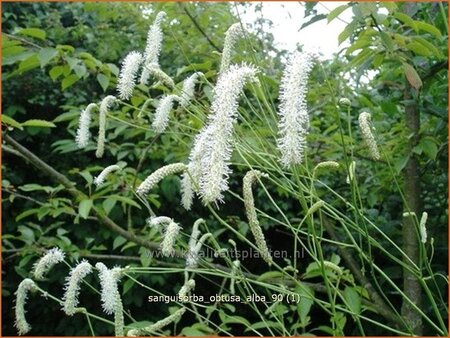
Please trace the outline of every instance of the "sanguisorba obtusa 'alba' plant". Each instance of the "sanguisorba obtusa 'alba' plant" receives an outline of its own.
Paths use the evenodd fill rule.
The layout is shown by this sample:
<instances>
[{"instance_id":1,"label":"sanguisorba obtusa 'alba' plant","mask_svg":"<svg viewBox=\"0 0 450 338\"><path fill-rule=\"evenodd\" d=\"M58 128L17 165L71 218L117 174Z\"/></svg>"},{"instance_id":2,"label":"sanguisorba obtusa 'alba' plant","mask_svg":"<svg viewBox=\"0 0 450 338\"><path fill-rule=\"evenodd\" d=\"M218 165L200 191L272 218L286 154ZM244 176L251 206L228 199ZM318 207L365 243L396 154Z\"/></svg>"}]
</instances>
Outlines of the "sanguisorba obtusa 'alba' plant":
<instances>
[{"instance_id":1,"label":"sanguisorba obtusa 'alba' plant","mask_svg":"<svg viewBox=\"0 0 450 338\"><path fill-rule=\"evenodd\" d=\"M209 315L218 309L209 306L206 313L188 298L199 284L194 278L204 273L223 279L220 293L235 295L254 294L257 287L267 296L275 293L287 297L298 295L302 301L300 319L304 334L308 323L308 308L313 305L330 316L331 326L327 332L343 336L342 323L348 314L365 334L360 323L366 321L391 333L407 335L410 331L390 303L384 301L387 297L356 269L358 263L346 250L350 247L357 251L359 260L371 268L371 273L403 297L402 291L367 255L360 244L364 239L370 245L376 241L371 232L360 230L368 227L392 246L393 253L379 246L381 252L408 266L415 271L398 245L365 216L357 205L350 202L319 180L332 169L336 175L345 175L338 170L343 163L325 161L318 163L310 173L304 164L310 123L306 96L313 59L311 54L298 51L289 56L280 81L278 112L265 101L250 113L248 107L253 107L247 98L239 111L239 99L247 84L255 84L262 93L266 88L259 85L258 73L265 71L249 63L233 64L234 43L247 35L239 23L235 23L226 33L221 62L212 91L212 101L204 125L193 138L190 154L183 162L167 164L149 174L141 183L141 172L136 172L136 184L129 184L141 202L145 203L150 192L167 176L181 175L181 204L187 211L192 208L195 196L200 197L203 205L228 232L214 232L208 228L209 220L197 219L190 232L185 232L186 224L178 223L170 216L155 215L146 202L150 215L146 230L159 232L162 259L184 258L182 264L173 267L143 267L107 268L105 263L83 260L69 271L62 299L49 294L28 277L21 282L16 293L15 324L19 334L27 334L31 328L25 317L25 306L29 291L36 291L60 304L66 315L84 314L87 319L99 319L80 304L78 297L85 284L92 288L84 279L94 278L93 270L97 272L101 303L106 316L114 315L114 322L100 318L113 326L116 336L130 336L164 334L187 312L216 333L232 335L226 325L217 325ZM159 61L163 38L162 23L167 14L160 12L150 27L144 51L131 51L123 60L117 85L118 97L108 95L99 103L91 103L81 112L75 140L80 149L89 145L91 120L98 118L99 126L96 155L100 159L108 149L106 141L107 120L113 106L130 105L122 101L132 98L138 78L141 86L149 85L150 80L165 87L164 94L146 98L140 108L138 119L150 116L153 135L171 132L171 113L175 106L186 112L195 104L195 85L203 75L197 71L185 78L181 86L162 70ZM123 278L154 292L135 278L134 274L151 273L155 271L184 272L184 281L179 291L176 310L156 322L137 325L125 323L125 315L119 283ZM259 221L273 223L292 235L295 247L302 245L312 262L304 274L320 279L318 283L304 284L297 256L282 261L271 255L271 238L264 233ZM237 236L227 242L235 248L254 243L260 256L271 267L268 275L258 277L248 273L244 260L221 257L227 266L212 264L200 254L209 242L217 256L230 250L219 242L219 236ZM255 325L248 325L249 332L261 335L259 327L274 335L292 335L300 332L295 325L289 326L275 314L290 311L278 301L260 311L260 304L247 300L260 322ZM219 215L219 202L225 202L225 196L242 200L253 240L247 238ZM278 133L271 138L258 137L260 148L256 151L237 139L235 129L242 122L244 131L260 136L252 123L263 114L268 115L258 120L278 125ZM35 264L34 276L37 281L43 279L56 264L64 260L64 252L54 247ZM367 150L373 160L381 160L368 113L362 113L358 120ZM242 181L242 196L229 190L229 180L233 173L233 150L239 154L238 166L246 165L248 170ZM273 198L266 184L282 191L282 195L299 203L301 217L286 215L281 207L282 203ZM334 254L327 256L321 248L325 230L331 238L328 242L343 248L344 258L352 269L346 270L340 263L340 257ZM351 156L346 163L347 181L353 193L358 194L357 161ZM278 218L255 206L252 184L266 195ZM99 190L109 184L107 178L122 167L116 164L105 167L94 180ZM397 323L389 328L383 321L363 314L361 302L364 297L370 299L371 311ZM417 225L421 243L427 244L426 222L428 215L425 211ZM351 244L340 240L330 229L332 221L344 229ZM318 196L317 189L325 189L329 196ZM340 104L349 108L351 101L345 98ZM339 211L337 204L345 202L345 212ZM438 325L434 325L438 332L445 331ZM153 113L151 102L157 102ZM334 196L338 201L333 203L329 200ZM305 184L305 177L312 184ZM256 94L253 100L260 100Z\"/></svg>"}]
</instances>

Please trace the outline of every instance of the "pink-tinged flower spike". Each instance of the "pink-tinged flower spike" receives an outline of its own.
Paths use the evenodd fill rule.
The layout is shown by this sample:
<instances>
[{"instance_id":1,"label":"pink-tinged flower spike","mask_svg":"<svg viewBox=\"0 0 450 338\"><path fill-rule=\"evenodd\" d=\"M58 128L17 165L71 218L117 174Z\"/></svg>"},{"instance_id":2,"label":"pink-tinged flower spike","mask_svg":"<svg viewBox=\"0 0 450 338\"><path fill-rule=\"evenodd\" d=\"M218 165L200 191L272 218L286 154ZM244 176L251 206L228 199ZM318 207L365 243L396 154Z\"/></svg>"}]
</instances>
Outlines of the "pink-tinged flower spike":
<instances>
[{"instance_id":1,"label":"pink-tinged flower spike","mask_svg":"<svg viewBox=\"0 0 450 338\"><path fill-rule=\"evenodd\" d=\"M109 95L105 97L102 101L100 105L99 124L99 131L97 143L96 157L99 158L103 157L105 144L106 122L106 115L108 112L111 106L116 102L117 102L117 98L114 96Z\"/></svg>"},{"instance_id":2,"label":"pink-tinged flower spike","mask_svg":"<svg viewBox=\"0 0 450 338\"><path fill-rule=\"evenodd\" d=\"M306 98L308 79L312 66L312 55L300 52L295 52L290 58L285 69L281 82L280 91L279 122L278 126L279 130L278 148L281 153L281 163L286 167L293 165L300 164L303 160L306 143L306 138L309 126L309 118L307 109Z\"/></svg>"},{"instance_id":3,"label":"pink-tinged flower spike","mask_svg":"<svg viewBox=\"0 0 450 338\"><path fill-rule=\"evenodd\" d=\"M160 26L163 20L166 16L166 12L159 12L157 15L155 20L149 29L147 39L146 46L144 54L144 65L155 64L159 66L159 56L161 51L161 47L163 38L163 34ZM142 84L146 84L148 80L150 73L148 69L144 67L141 75L140 82Z\"/></svg>"},{"instance_id":4,"label":"pink-tinged flower spike","mask_svg":"<svg viewBox=\"0 0 450 338\"><path fill-rule=\"evenodd\" d=\"M76 308L78 305L78 297L80 290L80 285L82 281L87 275L91 273L93 267L86 260L82 260L76 267L71 270L69 276L66 278L65 293L63 297L64 304L63 309L67 315L72 316L77 312Z\"/></svg>"},{"instance_id":5,"label":"pink-tinged flower spike","mask_svg":"<svg viewBox=\"0 0 450 338\"><path fill-rule=\"evenodd\" d=\"M104 185L103 184L107 176L112 172L121 170L120 166L116 165L111 165L107 167L96 177L95 176L94 183L98 186Z\"/></svg>"},{"instance_id":6,"label":"pink-tinged flower spike","mask_svg":"<svg viewBox=\"0 0 450 338\"><path fill-rule=\"evenodd\" d=\"M175 164L170 164L160 168L147 177L145 181L140 184L136 191L137 194L142 196L148 194L148 192L164 178L167 176L175 174L184 172L186 169L186 165L182 163L173 163Z\"/></svg>"},{"instance_id":7,"label":"pink-tinged flower spike","mask_svg":"<svg viewBox=\"0 0 450 338\"><path fill-rule=\"evenodd\" d=\"M46 254L34 265L34 277L38 280L42 280L47 272L55 265L63 261L65 256L64 252L58 248L54 248L49 250L48 250Z\"/></svg>"},{"instance_id":8,"label":"pink-tinged flower spike","mask_svg":"<svg viewBox=\"0 0 450 338\"><path fill-rule=\"evenodd\" d=\"M124 326L123 307L120 294L118 290L118 283L121 277L122 269L118 267L114 267L113 269L108 269L103 263L99 262L95 266L99 271L99 275L101 286L101 294L102 306L105 313L110 314L114 313L115 327L115 335L120 337L124 335Z\"/></svg>"},{"instance_id":9,"label":"pink-tinged flower spike","mask_svg":"<svg viewBox=\"0 0 450 338\"><path fill-rule=\"evenodd\" d=\"M208 117L208 125L200 132L207 134L204 140L202 135L197 137L203 141L205 149L201 157L200 195L204 204L210 203L223 200L223 196L222 192L228 190L228 177L231 171L229 167L229 163L232 152L232 136L234 124L237 120L238 102L239 96L243 90L244 85L248 82L257 82L257 70L254 66L245 65L232 65L224 74L220 76L214 91L213 102L211 108L211 113Z\"/></svg>"},{"instance_id":10,"label":"pink-tinged flower spike","mask_svg":"<svg viewBox=\"0 0 450 338\"><path fill-rule=\"evenodd\" d=\"M196 72L186 79L185 79L183 83L182 92L180 96L180 103L183 108L187 107L192 99L193 99L195 92L195 86L198 80L198 78L204 74L200 72Z\"/></svg>"},{"instance_id":11,"label":"pink-tinged flower spike","mask_svg":"<svg viewBox=\"0 0 450 338\"><path fill-rule=\"evenodd\" d=\"M123 100L128 100L132 96L133 90L135 86L135 80L140 66L143 60L141 53L133 51L127 55L122 64L122 67L120 71L117 88L119 93L119 98Z\"/></svg>"},{"instance_id":12,"label":"pink-tinged flower spike","mask_svg":"<svg viewBox=\"0 0 450 338\"><path fill-rule=\"evenodd\" d=\"M236 41L240 38L244 36L245 31L242 27L240 23L235 23L229 27L225 34L225 38L224 45L222 53L222 58L219 73L221 75L227 71L231 63L231 56L233 52Z\"/></svg>"},{"instance_id":13,"label":"pink-tinged flower spike","mask_svg":"<svg viewBox=\"0 0 450 338\"><path fill-rule=\"evenodd\" d=\"M268 175L257 170L250 170L245 174L243 181L243 195L247 218L248 218L250 230L255 238L256 245L260 252L262 257L269 265L273 263L272 258L269 251L266 243L265 238L258 220L254 204L254 200L252 190L252 184L258 179L262 177L268 177Z\"/></svg>"},{"instance_id":14,"label":"pink-tinged flower spike","mask_svg":"<svg viewBox=\"0 0 450 338\"><path fill-rule=\"evenodd\" d=\"M33 280L27 278L22 281L19 285L17 290L15 293L16 297L15 314L15 326L17 329L19 335L23 335L27 333L31 330L31 325L26 321L25 314L26 313L25 308L26 303L28 296L28 292L36 290L36 285Z\"/></svg>"},{"instance_id":15,"label":"pink-tinged flower spike","mask_svg":"<svg viewBox=\"0 0 450 338\"><path fill-rule=\"evenodd\" d=\"M371 120L371 116L368 112L364 112L359 115L358 121L359 119L359 124L363 138L369 151L370 156L375 160L380 160L380 155L374 136L372 132L372 127L370 122Z\"/></svg>"},{"instance_id":16,"label":"pink-tinged flower spike","mask_svg":"<svg viewBox=\"0 0 450 338\"><path fill-rule=\"evenodd\" d=\"M169 121L169 115L174 105L174 101L180 101L180 97L176 95L168 95L161 99L155 113L154 119L152 125L154 131L159 134L163 133L166 129L168 125Z\"/></svg>"},{"instance_id":17,"label":"pink-tinged flower spike","mask_svg":"<svg viewBox=\"0 0 450 338\"><path fill-rule=\"evenodd\" d=\"M88 145L91 134L90 135L89 129L91 122L91 116L94 109L98 109L98 105L94 103L91 103L81 112L79 120L79 123L76 136L76 142L79 149L84 148Z\"/></svg>"}]
</instances>

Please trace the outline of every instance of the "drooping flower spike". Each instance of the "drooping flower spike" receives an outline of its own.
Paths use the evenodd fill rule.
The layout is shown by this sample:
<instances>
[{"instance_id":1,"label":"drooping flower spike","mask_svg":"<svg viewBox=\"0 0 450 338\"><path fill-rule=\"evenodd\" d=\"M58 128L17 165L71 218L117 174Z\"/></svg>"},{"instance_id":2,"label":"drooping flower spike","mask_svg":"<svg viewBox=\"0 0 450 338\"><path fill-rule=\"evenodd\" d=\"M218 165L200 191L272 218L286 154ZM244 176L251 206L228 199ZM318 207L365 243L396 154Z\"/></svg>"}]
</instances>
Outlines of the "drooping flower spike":
<instances>
[{"instance_id":1,"label":"drooping flower spike","mask_svg":"<svg viewBox=\"0 0 450 338\"><path fill-rule=\"evenodd\" d=\"M90 263L83 259L78 265L71 270L69 275L66 280L65 292L63 298L64 304L63 309L66 314L70 316L74 315L76 312L76 308L78 305L78 297L80 290L80 285L82 281L86 276L92 272L92 267Z\"/></svg>"},{"instance_id":2,"label":"drooping flower spike","mask_svg":"<svg viewBox=\"0 0 450 338\"><path fill-rule=\"evenodd\" d=\"M89 141L91 135L89 131L90 123L91 125L92 114L95 109L98 109L98 105L94 103L90 103L80 114L79 123L76 136L76 142L79 149L84 148L88 145Z\"/></svg>"},{"instance_id":3,"label":"drooping flower spike","mask_svg":"<svg viewBox=\"0 0 450 338\"><path fill-rule=\"evenodd\" d=\"M31 325L27 321L25 316L26 310L25 312L25 307L29 292L36 290L36 285L33 280L27 278L22 281L19 285L17 290L15 293L16 297L15 314L15 324L14 324L18 331L18 335L23 335L27 333L31 330Z\"/></svg>"},{"instance_id":4,"label":"drooping flower spike","mask_svg":"<svg viewBox=\"0 0 450 338\"><path fill-rule=\"evenodd\" d=\"M279 128L278 148L281 154L281 164L286 167L302 163L306 144L306 138L309 127L309 119L306 101L307 85L309 74L312 68L312 55L300 52L295 52L289 59L283 74L280 87L280 103L278 113L279 117L278 130Z\"/></svg>"},{"instance_id":5,"label":"drooping flower spike","mask_svg":"<svg viewBox=\"0 0 450 338\"><path fill-rule=\"evenodd\" d=\"M106 178L110 173L121 170L120 166L116 165L111 165L103 169L103 170L96 178L95 176L94 183L98 186L104 185L103 184Z\"/></svg>"},{"instance_id":6,"label":"drooping flower spike","mask_svg":"<svg viewBox=\"0 0 450 338\"><path fill-rule=\"evenodd\" d=\"M99 130L97 144L96 157L99 158L103 157L105 145L105 139L107 119L107 114L112 105L117 101L117 97L110 95L105 97L102 101L100 105L99 122Z\"/></svg>"},{"instance_id":7,"label":"drooping flower spike","mask_svg":"<svg viewBox=\"0 0 450 338\"><path fill-rule=\"evenodd\" d=\"M119 93L119 98L123 100L128 100L132 95L135 85L135 80L141 64L143 60L143 57L141 53L133 51L127 55L122 64L118 80L117 89Z\"/></svg>"},{"instance_id":8,"label":"drooping flower spike","mask_svg":"<svg viewBox=\"0 0 450 338\"><path fill-rule=\"evenodd\" d=\"M140 184L136 191L137 194L142 196L145 195L165 177L171 175L184 172L186 169L186 165L182 163L173 163L175 164L170 164L160 168L147 177L145 181Z\"/></svg>"},{"instance_id":9,"label":"drooping flower spike","mask_svg":"<svg viewBox=\"0 0 450 338\"><path fill-rule=\"evenodd\" d=\"M172 314L165 318L147 327L140 329L133 329L129 331L128 330L127 336L135 337L138 336L149 335L153 335L154 333L155 332L160 330L170 324L179 320L185 312L186 308L185 309L184 307L179 309Z\"/></svg>"},{"instance_id":10,"label":"drooping flower spike","mask_svg":"<svg viewBox=\"0 0 450 338\"><path fill-rule=\"evenodd\" d=\"M53 248L48 250L44 256L38 260L34 267L34 273L33 271L34 277L38 280L42 280L47 272L55 265L63 261L65 256L64 252L58 248Z\"/></svg>"}]
</instances>

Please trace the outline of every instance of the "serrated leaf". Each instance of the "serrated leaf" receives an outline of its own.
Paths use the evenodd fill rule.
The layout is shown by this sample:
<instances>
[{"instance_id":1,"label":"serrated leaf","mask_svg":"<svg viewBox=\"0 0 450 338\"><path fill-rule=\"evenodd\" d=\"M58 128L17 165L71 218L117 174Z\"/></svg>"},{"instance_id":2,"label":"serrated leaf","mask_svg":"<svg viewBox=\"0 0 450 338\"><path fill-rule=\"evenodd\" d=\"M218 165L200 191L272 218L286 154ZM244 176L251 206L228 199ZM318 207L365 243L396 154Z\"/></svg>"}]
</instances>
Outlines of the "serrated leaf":
<instances>
[{"instance_id":1,"label":"serrated leaf","mask_svg":"<svg viewBox=\"0 0 450 338\"><path fill-rule=\"evenodd\" d=\"M105 93L109 85L110 80L108 76L105 75L100 73L100 74L97 75L97 80L100 85Z\"/></svg>"},{"instance_id":2,"label":"serrated leaf","mask_svg":"<svg viewBox=\"0 0 450 338\"><path fill-rule=\"evenodd\" d=\"M18 31L17 30L17 34L28 36L42 40L45 40L46 36L46 32L40 29L36 28L25 28Z\"/></svg>"},{"instance_id":3,"label":"serrated leaf","mask_svg":"<svg viewBox=\"0 0 450 338\"><path fill-rule=\"evenodd\" d=\"M80 202L79 207L78 213L81 218L86 219L89 215L91 209L93 205L93 201L90 199L85 199Z\"/></svg>"},{"instance_id":4,"label":"serrated leaf","mask_svg":"<svg viewBox=\"0 0 450 338\"><path fill-rule=\"evenodd\" d=\"M328 14L327 18L327 22L329 23L337 17L343 12L350 7L349 6L348 4L344 4L346 5L342 5L335 8Z\"/></svg>"},{"instance_id":5,"label":"serrated leaf","mask_svg":"<svg viewBox=\"0 0 450 338\"><path fill-rule=\"evenodd\" d=\"M422 81L420 77L414 67L409 64L405 63L403 65L405 74L408 81L411 85L411 86L417 90L421 88L422 86Z\"/></svg>"},{"instance_id":6,"label":"serrated leaf","mask_svg":"<svg viewBox=\"0 0 450 338\"><path fill-rule=\"evenodd\" d=\"M41 67L42 67L48 64L53 58L57 56L59 52L56 49L52 48L43 48L39 51L38 56L38 58L40 62Z\"/></svg>"},{"instance_id":7,"label":"serrated leaf","mask_svg":"<svg viewBox=\"0 0 450 338\"><path fill-rule=\"evenodd\" d=\"M2 124L6 124L7 125L18 129L23 130L22 124L18 122L11 117L7 115L3 114L1 114L1 120Z\"/></svg>"},{"instance_id":8,"label":"serrated leaf","mask_svg":"<svg viewBox=\"0 0 450 338\"><path fill-rule=\"evenodd\" d=\"M80 79L77 75L73 74L72 74L63 79L63 80L61 84L62 90L64 90L71 86Z\"/></svg>"},{"instance_id":9,"label":"serrated leaf","mask_svg":"<svg viewBox=\"0 0 450 338\"><path fill-rule=\"evenodd\" d=\"M53 123L49 121L42 120L36 119L31 119L22 123L22 126L31 127L38 127L53 128L57 126Z\"/></svg>"}]
</instances>

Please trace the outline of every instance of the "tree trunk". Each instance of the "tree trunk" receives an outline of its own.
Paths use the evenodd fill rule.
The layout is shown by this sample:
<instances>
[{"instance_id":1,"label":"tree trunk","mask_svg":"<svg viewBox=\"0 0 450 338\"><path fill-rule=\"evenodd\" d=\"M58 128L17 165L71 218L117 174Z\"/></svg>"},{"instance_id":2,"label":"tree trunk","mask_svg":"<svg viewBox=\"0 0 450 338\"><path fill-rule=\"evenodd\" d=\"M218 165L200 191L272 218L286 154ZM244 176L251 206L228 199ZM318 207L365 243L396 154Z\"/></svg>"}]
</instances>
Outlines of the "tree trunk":
<instances>
[{"instance_id":1,"label":"tree trunk","mask_svg":"<svg viewBox=\"0 0 450 338\"><path fill-rule=\"evenodd\" d=\"M414 134L408 141L407 153L410 157L404 169L404 194L407 205L404 206L404 212L411 211L420 218L422 208L419 166L418 160L416 156L413 152L413 148L417 145L419 140L420 118L420 113L416 103L412 101L411 92L412 88L407 81L404 95L404 99L408 102L405 107L405 120L409 135ZM413 262L418 265L419 259L419 240L416 229L414 217L411 215L403 218L403 250ZM406 296L419 308L421 308L422 298L421 287L416 277L405 269L403 273L403 290ZM402 315L412 328L415 335L422 336L422 319L420 315L409 302L404 301L402 305Z\"/></svg>"}]
</instances>

